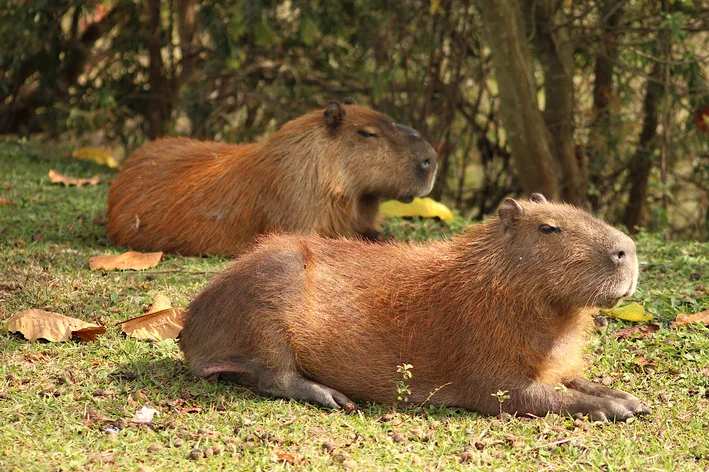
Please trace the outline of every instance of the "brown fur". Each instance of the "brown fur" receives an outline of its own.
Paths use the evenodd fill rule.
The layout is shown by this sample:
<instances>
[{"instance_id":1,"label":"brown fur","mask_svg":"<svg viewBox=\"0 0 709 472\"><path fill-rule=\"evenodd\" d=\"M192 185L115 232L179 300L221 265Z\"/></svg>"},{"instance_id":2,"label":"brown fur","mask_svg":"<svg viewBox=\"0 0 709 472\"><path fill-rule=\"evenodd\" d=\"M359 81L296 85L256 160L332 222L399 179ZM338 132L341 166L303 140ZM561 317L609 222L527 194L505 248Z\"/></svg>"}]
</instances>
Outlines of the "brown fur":
<instances>
[{"instance_id":1,"label":"brown fur","mask_svg":"<svg viewBox=\"0 0 709 472\"><path fill-rule=\"evenodd\" d=\"M364 236L377 239L376 227L380 199L409 199L429 193L435 177L436 155L430 145L414 130L397 124L388 116L356 105L349 99L343 105L332 101L325 110L316 111L289 122L265 142L237 145L177 138L162 139L148 144L129 157L110 190L107 228L112 238L119 244L142 250L161 250L185 255L214 254L236 255L258 234L277 230L305 234Z\"/></svg>"},{"instance_id":2,"label":"brown fur","mask_svg":"<svg viewBox=\"0 0 709 472\"><path fill-rule=\"evenodd\" d=\"M582 349L595 307L610 307L635 290L638 269L634 243L628 237L576 207L548 202L536 193L529 202L506 201L500 208L499 217L475 226L451 240L418 245L369 245L356 241L294 236L273 236L263 239L254 250L240 257L191 303L180 345L195 374L211 378L223 373L236 373L238 381L268 394L308 400L329 407L351 406L348 397L389 403L396 398L397 365L413 364L410 402L423 403L439 387L428 403L462 407L494 415L501 407L492 394L507 389L511 397L502 404L503 411L541 415L551 412L591 414L598 419L627 417L649 411L632 396L576 377L582 369ZM558 385L568 386L569 392L559 391Z\"/></svg>"}]
</instances>

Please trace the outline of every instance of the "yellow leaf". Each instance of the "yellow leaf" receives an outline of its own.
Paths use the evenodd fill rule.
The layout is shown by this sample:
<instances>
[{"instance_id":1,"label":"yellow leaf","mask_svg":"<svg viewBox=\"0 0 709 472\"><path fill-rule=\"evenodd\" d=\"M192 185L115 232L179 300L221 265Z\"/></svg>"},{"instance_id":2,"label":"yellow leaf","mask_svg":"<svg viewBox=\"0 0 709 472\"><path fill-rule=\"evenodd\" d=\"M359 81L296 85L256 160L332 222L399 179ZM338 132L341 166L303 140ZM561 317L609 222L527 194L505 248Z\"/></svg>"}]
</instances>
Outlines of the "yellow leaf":
<instances>
[{"instance_id":1,"label":"yellow leaf","mask_svg":"<svg viewBox=\"0 0 709 472\"><path fill-rule=\"evenodd\" d=\"M643 306L635 302L630 303L630 304L608 310L600 310L603 314L609 317L636 322L644 322L652 320L653 316L645 311Z\"/></svg>"},{"instance_id":2,"label":"yellow leaf","mask_svg":"<svg viewBox=\"0 0 709 472\"><path fill-rule=\"evenodd\" d=\"M391 200L384 202L380 206L380 212L386 217L412 217L416 216L421 217L437 217L443 220L453 220L454 216L450 209L441 203L429 198L414 198L413 202L409 203L403 203L396 200Z\"/></svg>"},{"instance_id":3,"label":"yellow leaf","mask_svg":"<svg viewBox=\"0 0 709 472\"><path fill-rule=\"evenodd\" d=\"M105 165L111 168L118 168L119 164L113 156L105 150L101 148L81 148L76 150L72 153L73 157L92 161L96 163Z\"/></svg>"},{"instance_id":4,"label":"yellow leaf","mask_svg":"<svg viewBox=\"0 0 709 472\"><path fill-rule=\"evenodd\" d=\"M163 252L141 253L133 251L129 251L119 255L90 256L89 261L90 270L96 270L100 269L109 270L141 270L157 266L162 257Z\"/></svg>"},{"instance_id":5,"label":"yellow leaf","mask_svg":"<svg viewBox=\"0 0 709 472\"><path fill-rule=\"evenodd\" d=\"M55 342L62 342L70 340L73 335L78 335L85 340L93 340L97 334L105 333L105 327L55 313L36 309L31 309L11 315L3 327L11 332L20 332L25 338L32 340L40 338Z\"/></svg>"},{"instance_id":6,"label":"yellow leaf","mask_svg":"<svg viewBox=\"0 0 709 472\"><path fill-rule=\"evenodd\" d=\"M439 9L440 7L440 0L431 0L429 8L429 14L434 16Z\"/></svg>"}]
</instances>

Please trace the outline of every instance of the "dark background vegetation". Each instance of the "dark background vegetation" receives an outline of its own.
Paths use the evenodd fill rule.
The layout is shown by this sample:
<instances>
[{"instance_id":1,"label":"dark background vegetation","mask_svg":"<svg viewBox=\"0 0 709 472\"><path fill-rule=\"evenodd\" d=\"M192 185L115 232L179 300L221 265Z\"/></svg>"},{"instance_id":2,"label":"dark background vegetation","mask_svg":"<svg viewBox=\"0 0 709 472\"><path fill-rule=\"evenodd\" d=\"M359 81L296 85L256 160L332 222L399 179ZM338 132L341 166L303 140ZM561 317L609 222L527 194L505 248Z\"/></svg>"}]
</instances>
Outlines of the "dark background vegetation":
<instances>
[{"instance_id":1,"label":"dark background vegetation","mask_svg":"<svg viewBox=\"0 0 709 472\"><path fill-rule=\"evenodd\" d=\"M234 142L261 139L290 119L332 100L350 96L420 130L439 152L440 175L432 196L476 219L491 212L505 196L540 191L551 197L582 205L632 230L643 227L681 238L709 239L709 8L705 2L686 0L428 0L424 1L344 0L297 1L259 0L0 0L0 134L28 136L43 140L105 145L124 156L149 138L175 134Z\"/></svg>"}]
</instances>

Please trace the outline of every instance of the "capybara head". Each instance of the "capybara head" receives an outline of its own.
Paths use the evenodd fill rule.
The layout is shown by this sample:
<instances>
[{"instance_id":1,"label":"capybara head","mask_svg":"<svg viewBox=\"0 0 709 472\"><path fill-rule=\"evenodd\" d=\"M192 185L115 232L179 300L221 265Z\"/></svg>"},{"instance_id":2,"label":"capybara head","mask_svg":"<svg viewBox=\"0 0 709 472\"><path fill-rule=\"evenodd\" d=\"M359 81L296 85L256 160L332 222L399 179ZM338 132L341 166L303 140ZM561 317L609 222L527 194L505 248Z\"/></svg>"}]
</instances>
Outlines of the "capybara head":
<instances>
[{"instance_id":1,"label":"capybara head","mask_svg":"<svg viewBox=\"0 0 709 472\"><path fill-rule=\"evenodd\" d=\"M505 200L498 210L500 224L499 247L503 248L501 257L506 261L501 266L507 276L517 280L515 284L526 287L524 295L540 301L546 301L572 307L593 307L610 308L634 292L637 284L638 266L635 244L629 237L579 208L569 205L549 204L542 194L533 194L529 201Z\"/></svg>"},{"instance_id":2,"label":"capybara head","mask_svg":"<svg viewBox=\"0 0 709 472\"><path fill-rule=\"evenodd\" d=\"M437 167L437 157L433 148L416 130L396 122L387 115L358 106L352 99L345 99L343 103L330 102L322 115L327 132L332 138L334 158L339 160L344 175L357 180L354 186L364 194L370 194L405 201L428 194L433 186Z\"/></svg>"}]
</instances>

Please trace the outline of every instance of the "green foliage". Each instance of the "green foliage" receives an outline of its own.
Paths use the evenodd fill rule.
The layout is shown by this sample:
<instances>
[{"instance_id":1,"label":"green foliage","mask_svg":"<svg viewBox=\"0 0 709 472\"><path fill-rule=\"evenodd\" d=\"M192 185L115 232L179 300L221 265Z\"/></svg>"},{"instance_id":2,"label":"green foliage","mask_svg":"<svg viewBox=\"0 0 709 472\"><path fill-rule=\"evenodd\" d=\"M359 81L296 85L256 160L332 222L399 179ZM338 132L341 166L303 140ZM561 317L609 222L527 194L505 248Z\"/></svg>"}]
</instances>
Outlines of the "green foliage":
<instances>
[{"instance_id":1,"label":"green foliage","mask_svg":"<svg viewBox=\"0 0 709 472\"><path fill-rule=\"evenodd\" d=\"M408 380L409 380L413 377L413 373L410 371L413 369L413 365L405 363L397 366L397 373L400 374L401 378L396 380L390 380L395 385L397 392L397 401L408 402L408 397L411 393L411 390L408 384Z\"/></svg>"}]
</instances>

